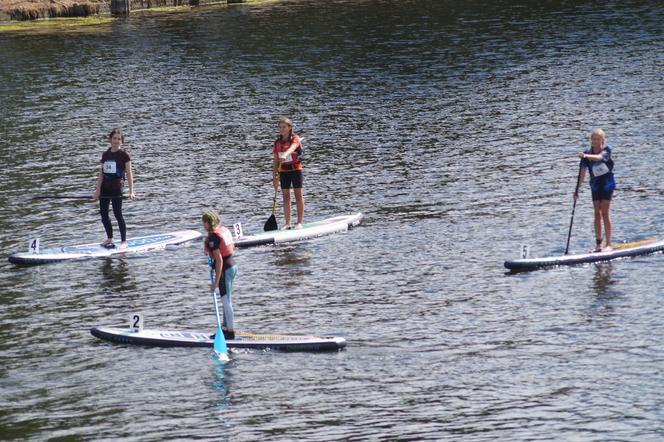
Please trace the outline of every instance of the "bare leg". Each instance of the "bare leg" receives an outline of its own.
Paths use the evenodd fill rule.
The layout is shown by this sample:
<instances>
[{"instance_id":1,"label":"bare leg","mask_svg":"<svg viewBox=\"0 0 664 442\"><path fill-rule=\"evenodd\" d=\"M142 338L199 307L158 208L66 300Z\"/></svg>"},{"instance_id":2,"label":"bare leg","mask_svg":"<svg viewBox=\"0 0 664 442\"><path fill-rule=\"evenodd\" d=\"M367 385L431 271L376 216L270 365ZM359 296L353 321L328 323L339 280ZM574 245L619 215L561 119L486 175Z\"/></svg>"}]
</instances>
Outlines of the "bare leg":
<instances>
[{"instance_id":1,"label":"bare leg","mask_svg":"<svg viewBox=\"0 0 664 442\"><path fill-rule=\"evenodd\" d=\"M601 217L603 221L606 241L605 243L605 247L611 247L611 238L612 228L610 216L610 206L611 200L601 200L600 205Z\"/></svg>"},{"instance_id":2,"label":"bare leg","mask_svg":"<svg viewBox=\"0 0 664 442\"><path fill-rule=\"evenodd\" d=\"M284 228L289 228L291 225L291 190L288 188L282 188L283 202L284 210L285 224Z\"/></svg>"},{"instance_id":3,"label":"bare leg","mask_svg":"<svg viewBox=\"0 0 664 442\"><path fill-rule=\"evenodd\" d=\"M295 188L294 191L296 200L297 212L297 223L296 228L302 228L303 219L304 215L304 200L303 195L302 188Z\"/></svg>"},{"instance_id":4,"label":"bare leg","mask_svg":"<svg viewBox=\"0 0 664 442\"><path fill-rule=\"evenodd\" d=\"M600 251L601 249L602 230L601 229L601 219L602 221L600 206L601 208L601 201L597 201L593 200L594 212L594 225L595 235L597 243L595 251Z\"/></svg>"}]
</instances>

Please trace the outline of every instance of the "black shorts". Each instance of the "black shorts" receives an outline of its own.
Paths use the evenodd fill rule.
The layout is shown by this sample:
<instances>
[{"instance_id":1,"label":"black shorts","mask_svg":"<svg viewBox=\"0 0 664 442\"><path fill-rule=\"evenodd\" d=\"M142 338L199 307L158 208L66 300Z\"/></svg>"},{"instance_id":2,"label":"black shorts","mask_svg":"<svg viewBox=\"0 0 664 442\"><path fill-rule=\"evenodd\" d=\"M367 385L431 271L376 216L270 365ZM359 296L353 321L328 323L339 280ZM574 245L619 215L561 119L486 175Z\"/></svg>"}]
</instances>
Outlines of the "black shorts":
<instances>
[{"instance_id":1,"label":"black shorts","mask_svg":"<svg viewBox=\"0 0 664 442\"><path fill-rule=\"evenodd\" d=\"M613 192L614 189L608 190L599 189L601 190L591 191L592 195L592 199L593 201L597 201L606 200L611 201Z\"/></svg>"},{"instance_id":2,"label":"black shorts","mask_svg":"<svg viewBox=\"0 0 664 442\"><path fill-rule=\"evenodd\" d=\"M279 175L280 184L282 189L290 189L291 187L297 189L301 189L303 184L303 175L301 170L292 170L294 171L280 172Z\"/></svg>"}]
</instances>

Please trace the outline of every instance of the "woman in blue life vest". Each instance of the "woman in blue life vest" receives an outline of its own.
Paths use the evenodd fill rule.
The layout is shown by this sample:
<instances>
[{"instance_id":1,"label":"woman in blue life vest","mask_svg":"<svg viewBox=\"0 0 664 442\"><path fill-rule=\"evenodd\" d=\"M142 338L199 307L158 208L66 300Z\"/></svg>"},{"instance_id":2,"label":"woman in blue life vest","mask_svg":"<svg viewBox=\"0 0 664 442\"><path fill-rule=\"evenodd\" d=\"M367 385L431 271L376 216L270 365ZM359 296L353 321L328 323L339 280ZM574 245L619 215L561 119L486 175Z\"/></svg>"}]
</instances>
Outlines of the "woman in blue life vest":
<instances>
[{"instance_id":1,"label":"woman in blue life vest","mask_svg":"<svg viewBox=\"0 0 664 442\"><path fill-rule=\"evenodd\" d=\"M590 134L591 147L583 152L576 154L580 158L579 185L583 182L587 170L590 176L590 184L594 209L594 226L596 241L595 252L612 250L611 241L611 229L610 208L613 192L615 188L615 181L613 173L612 147L606 144L606 136L604 131L598 127ZM602 248L602 222L604 224L605 244ZM574 196L575 201L578 197L578 186Z\"/></svg>"},{"instance_id":2,"label":"woman in blue life vest","mask_svg":"<svg viewBox=\"0 0 664 442\"><path fill-rule=\"evenodd\" d=\"M113 247L113 232L109 214L109 204L112 205L114 215L117 221L121 236L120 249L128 247L126 236L126 224L122 212L122 192L126 176L129 190L129 199L135 200L131 162L129 155L122 147L124 137L121 128L114 128L109 135L110 148L103 153L96 183L96 189L92 199L99 200L101 219L108 238L100 244L105 247Z\"/></svg>"},{"instance_id":3,"label":"woman in blue life vest","mask_svg":"<svg viewBox=\"0 0 664 442\"><path fill-rule=\"evenodd\" d=\"M275 189L278 184L277 176L282 189L285 223L285 229L291 229L291 189L292 187L295 195L297 212L297 222L294 228L301 229L302 227L304 214L303 179L303 165L301 160L302 152L302 145L300 136L293 132L293 123L289 118L283 117L278 121L279 136L275 141L273 148L273 173Z\"/></svg>"}]
</instances>

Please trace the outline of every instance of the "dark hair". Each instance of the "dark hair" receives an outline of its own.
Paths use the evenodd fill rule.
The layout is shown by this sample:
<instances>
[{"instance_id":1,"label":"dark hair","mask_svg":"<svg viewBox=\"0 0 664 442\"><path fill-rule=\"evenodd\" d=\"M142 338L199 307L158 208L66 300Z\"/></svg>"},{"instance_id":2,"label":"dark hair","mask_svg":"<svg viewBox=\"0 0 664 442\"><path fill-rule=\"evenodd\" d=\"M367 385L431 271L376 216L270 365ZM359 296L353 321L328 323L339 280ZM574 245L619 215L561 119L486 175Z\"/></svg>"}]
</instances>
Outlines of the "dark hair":
<instances>
[{"instance_id":1,"label":"dark hair","mask_svg":"<svg viewBox=\"0 0 664 442\"><path fill-rule=\"evenodd\" d=\"M121 137L122 143L124 143L124 136L121 128L113 128L108 137L110 141L115 134L119 134Z\"/></svg>"},{"instance_id":2,"label":"dark hair","mask_svg":"<svg viewBox=\"0 0 664 442\"><path fill-rule=\"evenodd\" d=\"M293 136L293 129L294 125L292 121L288 118L283 116L279 118L278 123L279 125L283 123L289 126L290 127L288 140L289 138L290 140ZM282 137L280 133L278 139L282 141L285 141Z\"/></svg>"}]
</instances>

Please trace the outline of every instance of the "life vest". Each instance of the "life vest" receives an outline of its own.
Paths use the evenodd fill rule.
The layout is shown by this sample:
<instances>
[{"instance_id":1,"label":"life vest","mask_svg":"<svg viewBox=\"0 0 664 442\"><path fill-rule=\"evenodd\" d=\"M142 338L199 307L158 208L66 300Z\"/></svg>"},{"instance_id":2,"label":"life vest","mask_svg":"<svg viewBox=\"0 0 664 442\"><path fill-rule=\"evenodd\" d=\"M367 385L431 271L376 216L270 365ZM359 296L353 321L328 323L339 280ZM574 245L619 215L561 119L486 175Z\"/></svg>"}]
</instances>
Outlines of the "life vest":
<instances>
[{"instance_id":1,"label":"life vest","mask_svg":"<svg viewBox=\"0 0 664 442\"><path fill-rule=\"evenodd\" d=\"M220 225L216 225L210 233L216 234L221 240L219 248L222 258L225 258L232 255L234 251L234 243L232 235L230 231L226 228ZM210 248L209 234L205 242L205 252L207 256L212 256L212 251Z\"/></svg>"},{"instance_id":2,"label":"life vest","mask_svg":"<svg viewBox=\"0 0 664 442\"><path fill-rule=\"evenodd\" d=\"M290 157L280 162L280 171L303 170L302 158L303 152L300 137L296 134L294 134L285 141L282 141L280 136L275 141L274 146L274 151L278 154L287 150L288 150L293 142L297 142L298 146L290 156Z\"/></svg>"}]
</instances>

